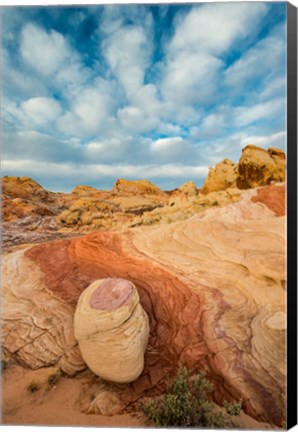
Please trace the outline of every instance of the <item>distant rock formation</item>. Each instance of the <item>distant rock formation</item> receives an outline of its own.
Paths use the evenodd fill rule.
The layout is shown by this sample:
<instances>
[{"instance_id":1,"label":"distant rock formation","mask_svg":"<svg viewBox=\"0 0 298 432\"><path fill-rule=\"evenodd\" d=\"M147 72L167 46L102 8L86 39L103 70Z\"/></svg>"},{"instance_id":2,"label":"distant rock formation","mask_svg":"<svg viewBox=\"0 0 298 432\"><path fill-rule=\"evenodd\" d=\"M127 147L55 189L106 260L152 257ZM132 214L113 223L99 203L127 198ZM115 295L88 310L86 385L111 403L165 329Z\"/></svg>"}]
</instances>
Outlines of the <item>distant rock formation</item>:
<instances>
[{"instance_id":1,"label":"distant rock formation","mask_svg":"<svg viewBox=\"0 0 298 432\"><path fill-rule=\"evenodd\" d=\"M227 189L236 187L237 169L237 165L228 159L224 159L224 160L216 165L215 168L211 167L210 166L208 176L203 186L200 190L200 194L208 194L211 192L222 191Z\"/></svg>"},{"instance_id":2,"label":"distant rock formation","mask_svg":"<svg viewBox=\"0 0 298 432\"><path fill-rule=\"evenodd\" d=\"M65 226L72 227L76 227L92 225L95 227L110 226L111 219L112 213L119 211L118 206L111 202L103 199L99 197L93 197L92 196L82 197L74 201L70 207L62 212L57 218L57 221L61 223Z\"/></svg>"},{"instance_id":3,"label":"distant rock formation","mask_svg":"<svg viewBox=\"0 0 298 432\"><path fill-rule=\"evenodd\" d=\"M281 182L285 181L285 153L279 149L273 148L269 148L267 151L254 145L247 145L242 151L242 155L239 161L238 167L237 188L244 189L254 188L258 186L264 186L269 184L272 182Z\"/></svg>"},{"instance_id":4,"label":"distant rock formation","mask_svg":"<svg viewBox=\"0 0 298 432\"><path fill-rule=\"evenodd\" d=\"M83 358L91 370L97 375L105 380L120 383L128 383L136 380L143 371L144 363L144 354L147 346L149 331L148 318L139 301L139 296L136 288L132 282L119 278L109 278L107 279L94 281L81 295L77 305L74 320L75 337L78 341Z\"/></svg>"},{"instance_id":5,"label":"distant rock formation","mask_svg":"<svg viewBox=\"0 0 298 432\"><path fill-rule=\"evenodd\" d=\"M50 193L43 188L35 181L28 177L3 176L2 179L2 220L5 222L13 221L30 216L38 216L43 217L57 214L57 209L53 204L53 200Z\"/></svg>"},{"instance_id":6,"label":"distant rock formation","mask_svg":"<svg viewBox=\"0 0 298 432\"><path fill-rule=\"evenodd\" d=\"M198 194L198 190L196 187L195 183L192 181L188 181L180 186L178 189L178 191L183 193L184 194L188 197L196 196Z\"/></svg>"},{"instance_id":7,"label":"distant rock formation","mask_svg":"<svg viewBox=\"0 0 298 432\"><path fill-rule=\"evenodd\" d=\"M156 195L164 193L159 188L148 180L132 180L118 179L115 183L113 190L116 193L126 195L124 194L149 195Z\"/></svg>"},{"instance_id":8,"label":"distant rock formation","mask_svg":"<svg viewBox=\"0 0 298 432\"><path fill-rule=\"evenodd\" d=\"M71 193L73 194L80 195L89 195L94 193L98 193L100 191L95 188L87 185L78 185L73 189Z\"/></svg>"},{"instance_id":9,"label":"distant rock formation","mask_svg":"<svg viewBox=\"0 0 298 432\"><path fill-rule=\"evenodd\" d=\"M44 199L48 198L49 193L42 187L36 182L29 177L4 176L2 179L2 191L3 195L7 195L10 198L21 198L33 200L37 200Z\"/></svg>"},{"instance_id":10,"label":"distant rock formation","mask_svg":"<svg viewBox=\"0 0 298 432\"><path fill-rule=\"evenodd\" d=\"M28 177L3 177L2 221L4 221L3 230L3 248L10 247L16 244L37 242L57 238L66 238L72 235L84 234L96 230L105 230L114 231L146 225L165 224L186 219L195 214L200 213L210 207L221 207L238 200L243 190L285 181L286 176L285 155L281 149L271 148L267 151L256 146L249 145L244 148L238 165L227 159L217 164L214 168L210 168L208 176L202 188L197 190L195 183L191 181L185 183L175 190L167 191L162 191L154 184L146 180L130 180L118 179L112 190L100 190L84 185L77 186L71 194L49 192L44 189L36 182Z\"/></svg>"},{"instance_id":11,"label":"distant rock formation","mask_svg":"<svg viewBox=\"0 0 298 432\"><path fill-rule=\"evenodd\" d=\"M210 167L208 175L203 186L200 190L200 194L208 194L212 192L225 190L229 188L249 189L267 185L273 182L285 182L285 154L282 150L275 148L264 149L254 145L248 145L242 150L242 154L238 164L234 163L228 159L225 159L214 167Z\"/></svg>"}]
</instances>

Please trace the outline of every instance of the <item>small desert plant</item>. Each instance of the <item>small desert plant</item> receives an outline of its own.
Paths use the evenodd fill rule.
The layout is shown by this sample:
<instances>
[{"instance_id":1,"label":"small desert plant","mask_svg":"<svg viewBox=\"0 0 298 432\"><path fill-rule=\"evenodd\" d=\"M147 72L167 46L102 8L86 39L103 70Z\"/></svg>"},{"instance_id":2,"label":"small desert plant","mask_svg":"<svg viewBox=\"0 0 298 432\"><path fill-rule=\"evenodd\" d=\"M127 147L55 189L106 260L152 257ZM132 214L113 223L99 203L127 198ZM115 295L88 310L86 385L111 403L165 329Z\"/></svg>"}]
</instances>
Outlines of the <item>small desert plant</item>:
<instances>
[{"instance_id":1,"label":"small desert plant","mask_svg":"<svg viewBox=\"0 0 298 432\"><path fill-rule=\"evenodd\" d=\"M48 385L51 387L53 387L58 382L62 375L61 371L59 370L55 372L54 373L49 375L47 381L48 381Z\"/></svg>"},{"instance_id":2,"label":"small desert plant","mask_svg":"<svg viewBox=\"0 0 298 432\"><path fill-rule=\"evenodd\" d=\"M242 407L242 400L240 399L239 401L234 403L230 403L226 401L224 401L223 405L227 413L232 416L236 416L240 415Z\"/></svg>"},{"instance_id":3,"label":"small desert plant","mask_svg":"<svg viewBox=\"0 0 298 432\"><path fill-rule=\"evenodd\" d=\"M155 425L159 427L177 426L180 427L196 427L221 428L232 427L233 424L227 412L223 412L212 402L207 399L212 390L212 386L206 378L204 373L200 373L194 377L191 378L189 373L186 368L181 368L176 377L168 386L165 395L142 406L144 412ZM240 401L235 409L232 404L229 404L229 411L238 414L238 408Z\"/></svg>"},{"instance_id":4,"label":"small desert plant","mask_svg":"<svg viewBox=\"0 0 298 432\"><path fill-rule=\"evenodd\" d=\"M41 385L40 383L34 380L28 385L27 389L30 393L34 393L38 391L40 389Z\"/></svg>"}]
</instances>

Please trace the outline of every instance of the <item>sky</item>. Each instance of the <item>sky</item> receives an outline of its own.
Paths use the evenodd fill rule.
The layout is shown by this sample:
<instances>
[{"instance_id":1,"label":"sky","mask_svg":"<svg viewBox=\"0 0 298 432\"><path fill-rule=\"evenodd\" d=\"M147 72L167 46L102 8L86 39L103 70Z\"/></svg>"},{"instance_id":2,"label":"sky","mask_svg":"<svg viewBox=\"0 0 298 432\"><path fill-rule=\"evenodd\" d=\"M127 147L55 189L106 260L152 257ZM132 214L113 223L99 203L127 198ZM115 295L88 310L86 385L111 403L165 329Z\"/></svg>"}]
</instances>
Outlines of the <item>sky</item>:
<instances>
[{"instance_id":1,"label":"sky","mask_svg":"<svg viewBox=\"0 0 298 432\"><path fill-rule=\"evenodd\" d=\"M152 5L130 4L126 5L26 7L5 7L1 9L2 19L2 175L30 176L48 190L70 192L77 184L87 184L100 189L110 189L118 178L135 179L148 179L163 189L172 189L191 179L200 187L208 174L208 167L228 158L237 163L244 145L255 144L263 148L276 147L286 150L286 2L234 2L229 3L161 4Z\"/></svg>"}]
</instances>

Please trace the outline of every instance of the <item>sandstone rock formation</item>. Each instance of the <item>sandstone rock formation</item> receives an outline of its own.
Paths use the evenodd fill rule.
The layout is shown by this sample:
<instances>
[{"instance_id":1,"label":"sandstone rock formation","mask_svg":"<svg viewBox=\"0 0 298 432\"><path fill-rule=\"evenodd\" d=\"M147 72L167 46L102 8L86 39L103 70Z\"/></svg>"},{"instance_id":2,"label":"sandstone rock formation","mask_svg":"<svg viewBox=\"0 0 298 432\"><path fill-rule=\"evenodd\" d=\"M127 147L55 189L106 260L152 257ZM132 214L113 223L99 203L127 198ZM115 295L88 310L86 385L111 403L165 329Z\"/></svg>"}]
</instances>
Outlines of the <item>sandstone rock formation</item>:
<instances>
[{"instance_id":1,"label":"sandstone rock formation","mask_svg":"<svg viewBox=\"0 0 298 432\"><path fill-rule=\"evenodd\" d=\"M14 221L31 215L44 216L55 215L55 209L48 205L39 203L40 202L29 201L23 198L9 198L6 194L2 198L2 217L4 222Z\"/></svg>"},{"instance_id":2,"label":"sandstone rock formation","mask_svg":"<svg viewBox=\"0 0 298 432\"><path fill-rule=\"evenodd\" d=\"M269 148L268 151L254 145L247 145L242 151L242 155L239 161L238 167L237 186L238 188L243 189L253 188L270 184L272 182L281 182L285 181L285 153L279 149Z\"/></svg>"},{"instance_id":3,"label":"sandstone rock formation","mask_svg":"<svg viewBox=\"0 0 298 432\"><path fill-rule=\"evenodd\" d=\"M128 194L129 195L133 194L138 195L155 195L162 194L162 190L148 180L132 180L118 179L115 183L113 190L115 193L119 193L124 195Z\"/></svg>"},{"instance_id":4,"label":"sandstone rock formation","mask_svg":"<svg viewBox=\"0 0 298 432\"><path fill-rule=\"evenodd\" d=\"M80 195L88 195L100 192L97 189L87 185L78 185L73 189L71 193L73 194Z\"/></svg>"},{"instance_id":5,"label":"sandstone rock formation","mask_svg":"<svg viewBox=\"0 0 298 432\"><path fill-rule=\"evenodd\" d=\"M11 253L4 257L4 278L6 282L4 291L2 344L6 356L14 356L30 367L61 363L64 370L75 371L85 366L75 341L71 324L80 293L96 280L109 277L127 279L137 286L141 305L149 316L150 332L143 371L139 378L127 387L122 396L128 402L136 399L151 389L163 390L164 380L168 373L174 373L179 365L185 365L194 372L204 370L214 386L213 399L220 404L224 399L233 400L243 398L245 411L257 419L281 425L285 411L285 324L285 217L281 208L275 209L271 201L273 194L283 197L285 192L284 185L269 186L262 194L260 189L243 191L238 201L222 207L216 205L185 220L157 226L142 226L119 233L95 232L84 237L48 243Z\"/></svg>"},{"instance_id":6,"label":"sandstone rock formation","mask_svg":"<svg viewBox=\"0 0 298 432\"><path fill-rule=\"evenodd\" d=\"M172 223L176 221L183 220L210 207L221 207L238 200L243 189L278 181L285 179L285 154L280 150L272 147L267 151L255 146L250 145L245 148L238 165L226 159L211 169L202 189L199 192L192 181L185 183L175 190L163 192L152 183L146 180L132 181L119 179L112 190L108 191L98 190L89 186L82 185L75 188L71 194L48 192L30 178L26 177L3 177L2 217L4 222L3 227L3 246L6 250L17 244L38 242L55 238L67 238L72 235L85 234L91 231L100 230L116 231L143 225L154 225L160 223ZM271 198L271 202L276 206L278 201Z\"/></svg>"},{"instance_id":7,"label":"sandstone rock formation","mask_svg":"<svg viewBox=\"0 0 298 432\"><path fill-rule=\"evenodd\" d=\"M211 167L210 166L208 176L203 186L200 190L200 194L208 194L211 192L222 191L227 189L236 187L237 169L237 165L228 159L224 159L224 160L216 165L215 168Z\"/></svg>"},{"instance_id":8,"label":"sandstone rock formation","mask_svg":"<svg viewBox=\"0 0 298 432\"><path fill-rule=\"evenodd\" d=\"M126 383L136 380L143 371L144 363L144 354L147 346L149 330L148 318L140 303L137 289L130 281L119 278L110 278L102 280L96 280L81 294L77 306L74 321L75 337L78 341L82 355L86 363L95 374L106 380L119 383Z\"/></svg>"},{"instance_id":9,"label":"sandstone rock formation","mask_svg":"<svg viewBox=\"0 0 298 432\"><path fill-rule=\"evenodd\" d=\"M163 206L159 206L151 211L142 213L142 214L131 221L129 225L130 227L134 227L144 225L167 224L186 219L198 213L200 213L211 207L217 206L221 207L239 200L241 193L240 189L232 188L224 191L212 192L206 195L200 194L188 197L183 193L179 192L179 190L173 192L170 197L169 202Z\"/></svg>"},{"instance_id":10,"label":"sandstone rock formation","mask_svg":"<svg viewBox=\"0 0 298 432\"><path fill-rule=\"evenodd\" d=\"M198 191L194 182L193 181L189 181L181 185L177 190L183 193L187 196L189 197L192 196L196 196L198 193Z\"/></svg>"},{"instance_id":11,"label":"sandstone rock formation","mask_svg":"<svg viewBox=\"0 0 298 432\"><path fill-rule=\"evenodd\" d=\"M101 199L89 197L84 197L86 198L81 198L73 202L73 203L69 208L65 210L57 217L57 221L61 223L66 226L77 226L92 225L96 227L104 226L106 219L110 219L113 213L119 211L118 206L111 202ZM109 225L110 221L107 221Z\"/></svg>"},{"instance_id":12,"label":"sandstone rock formation","mask_svg":"<svg viewBox=\"0 0 298 432\"><path fill-rule=\"evenodd\" d=\"M4 176L2 179L2 190L3 194L11 198L21 198L35 200L41 199L45 199L48 197L49 193L36 182L29 177Z\"/></svg>"},{"instance_id":13,"label":"sandstone rock formation","mask_svg":"<svg viewBox=\"0 0 298 432\"><path fill-rule=\"evenodd\" d=\"M82 370L85 366L76 342L73 331L73 323L74 307L56 298L48 292L43 273L36 264L25 256L26 249L5 255L2 262L2 273L3 281L1 294L2 298L2 342L4 361L12 357L25 366L35 369L56 364L65 372L69 374Z\"/></svg>"}]
</instances>

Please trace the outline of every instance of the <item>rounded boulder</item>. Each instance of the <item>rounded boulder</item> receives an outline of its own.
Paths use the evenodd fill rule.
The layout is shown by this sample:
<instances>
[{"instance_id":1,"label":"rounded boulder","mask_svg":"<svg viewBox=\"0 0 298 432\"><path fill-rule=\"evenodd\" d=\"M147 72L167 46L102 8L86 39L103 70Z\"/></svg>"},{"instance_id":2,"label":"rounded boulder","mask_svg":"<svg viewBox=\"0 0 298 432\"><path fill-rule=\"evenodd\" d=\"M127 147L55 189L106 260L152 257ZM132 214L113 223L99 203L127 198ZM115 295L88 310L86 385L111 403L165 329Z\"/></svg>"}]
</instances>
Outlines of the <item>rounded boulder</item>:
<instances>
[{"instance_id":1,"label":"rounded boulder","mask_svg":"<svg viewBox=\"0 0 298 432\"><path fill-rule=\"evenodd\" d=\"M119 383L127 383L136 380L143 371L144 363L144 354L147 346L149 331L149 324L147 315L140 303L138 292L134 284L127 280L119 278L109 278L94 281L82 292L77 305L74 320L74 333L84 360L89 368L98 376L108 381Z\"/></svg>"}]
</instances>

